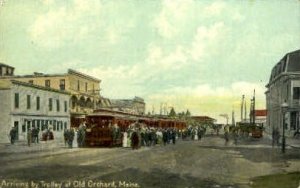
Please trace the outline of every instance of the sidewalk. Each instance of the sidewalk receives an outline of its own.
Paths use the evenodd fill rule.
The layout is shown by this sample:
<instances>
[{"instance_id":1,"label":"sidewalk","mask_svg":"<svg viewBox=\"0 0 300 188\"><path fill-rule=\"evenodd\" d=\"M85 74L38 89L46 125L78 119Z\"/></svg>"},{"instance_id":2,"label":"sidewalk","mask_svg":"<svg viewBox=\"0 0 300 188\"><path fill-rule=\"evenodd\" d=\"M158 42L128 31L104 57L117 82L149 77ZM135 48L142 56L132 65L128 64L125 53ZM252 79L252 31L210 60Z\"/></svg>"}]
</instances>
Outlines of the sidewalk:
<instances>
[{"instance_id":1,"label":"sidewalk","mask_svg":"<svg viewBox=\"0 0 300 188\"><path fill-rule=\"evenodd\" d=\"M18 141L12 145L13 144L7 143L1 143L0 146L0 154L13 154L32 153L40 153L40 152L49 154L49 152L52 153L67 152L65 151L70 149L60 140L52 140L50 141L39 141L39 143L32 143L30 144L32 145L28 146L26 141ZM79 148L74 148L70 150L78 149Z\"/></svg>"},{"instance_id":2,"label":"sidewalk","mask_svg":"<svg viewBox=\"0 0 300 188\"><path fill-rule=\"evenodd\" d=\"M292 148L300 149L300 139L298 139L286 137L286 145ZM264 132L264 136L270 139L271 141L272 139L272 135L271 135L266 132ZM282 139L282 137L281 136L279 141L281 145Z\"/></svg>"}]
</instances>

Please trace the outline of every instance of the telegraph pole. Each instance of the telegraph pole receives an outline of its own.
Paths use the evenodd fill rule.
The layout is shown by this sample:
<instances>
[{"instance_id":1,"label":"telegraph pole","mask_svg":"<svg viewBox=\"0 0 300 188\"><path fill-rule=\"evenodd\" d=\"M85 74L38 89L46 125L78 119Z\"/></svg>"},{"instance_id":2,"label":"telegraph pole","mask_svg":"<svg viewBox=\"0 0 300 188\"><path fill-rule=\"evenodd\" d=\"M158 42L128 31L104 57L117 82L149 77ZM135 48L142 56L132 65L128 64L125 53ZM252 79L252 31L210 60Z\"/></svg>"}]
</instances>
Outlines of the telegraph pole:
<instances>
[{"instance_id":1,"label":"telegraph pole","mask_svg":"<svg viewBox=\"0 0 300 188\"><path fill-rule=\"evenodd\" d=\"M244 99L244 95L242 95L241 109L241 123L243 120L243 111Z\"/></svg>"}]
</instances>

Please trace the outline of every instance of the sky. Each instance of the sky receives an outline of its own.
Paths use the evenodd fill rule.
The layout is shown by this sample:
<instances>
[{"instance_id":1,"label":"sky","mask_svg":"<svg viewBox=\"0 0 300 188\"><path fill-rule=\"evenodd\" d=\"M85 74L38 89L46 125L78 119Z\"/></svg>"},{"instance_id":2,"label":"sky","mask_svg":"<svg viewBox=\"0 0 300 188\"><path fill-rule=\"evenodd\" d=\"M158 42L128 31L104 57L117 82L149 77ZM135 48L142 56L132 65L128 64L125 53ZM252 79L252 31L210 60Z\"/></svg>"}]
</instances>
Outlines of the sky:
<instances>
[{"instance_id":1,"label":"sky","mask_svg":"<svg viewBox=\"0 0 300 188\"><path fill-rule=\"evenodd\" d=\"M214 1L184 0L148 1L144 0L136 1L117 0L113 1L103 0L56 0L0 0L0 62L16 67L15 74L21 75L35 72L54 73L66 73L69 68L88 74L102 80L101 85L101 95L108 98L131 98L138 96L145 99L147 111L159 113L161 104L168 109L174 107L176 112L191 111L192 115L207 115L216 119L221 123L226 120L219 114L228 114L230 117L234 109L236 122L240 119L240 109L242 94L246 97L248 112L254 88L256 92L256 109L264 109L266 85L272 68L286 53L300 49L300 0L274 0Z\"/></svg>"}]
</instances>

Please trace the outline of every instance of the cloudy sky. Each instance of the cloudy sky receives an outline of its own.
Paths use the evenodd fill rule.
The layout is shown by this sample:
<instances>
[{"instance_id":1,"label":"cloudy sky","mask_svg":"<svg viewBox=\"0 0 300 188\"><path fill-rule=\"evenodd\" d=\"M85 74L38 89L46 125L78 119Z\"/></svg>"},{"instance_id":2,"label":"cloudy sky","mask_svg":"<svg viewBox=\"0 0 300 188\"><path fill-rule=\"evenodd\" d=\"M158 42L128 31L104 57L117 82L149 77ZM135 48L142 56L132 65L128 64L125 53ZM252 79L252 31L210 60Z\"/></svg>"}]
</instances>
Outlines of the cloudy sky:
<instances>
[{"instance_id":1,"label":"cloudy sky","mask_svg":"<svg viewBox=\"0 0 300 188\"><path fill-rule=\"evenodd\" d=\"M236 120L239 120L241 96L245 93L248 107L255 88L258 108L265 108L265 88L272 68L286 53L300 48L300 1L296 0L236 1L196 1L188 0L176 1L172 0L166 1L129 1L119 0L113 1L101 0L80 1L72 0L65 1L45 0L0 0L0 62L16 67L16 74L29 74L35 71L50 73L65 73L69 67L101 79L102 95L109 98L132 98L136 96L143 97L147 104L147 111L154 111L158 114L161 102L169 107L174 106L176 112L190 110L193 115L208 115L221 121L225 121L219 115L224 113L231 114L231 110L235 108Z\"/></svg>"}]
</instances>

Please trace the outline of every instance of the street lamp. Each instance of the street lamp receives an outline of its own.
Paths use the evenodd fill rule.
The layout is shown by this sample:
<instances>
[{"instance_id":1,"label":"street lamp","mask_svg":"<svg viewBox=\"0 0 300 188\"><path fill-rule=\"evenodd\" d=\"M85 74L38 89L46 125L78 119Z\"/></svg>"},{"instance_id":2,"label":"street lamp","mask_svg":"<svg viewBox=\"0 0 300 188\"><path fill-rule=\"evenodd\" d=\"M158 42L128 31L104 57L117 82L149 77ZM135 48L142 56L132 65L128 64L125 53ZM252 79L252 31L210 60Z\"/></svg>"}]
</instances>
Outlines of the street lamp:
<instances>
[{"instance_id":1,"label":"street lamp","mask_svg":"<svg viewBox=\"0 0 300 188\"><path fill-rule=\"evenodd\" d=\"M286 101L281 105L283 117L283 125L282 140L282 153L285 153L286 140L285 139L285 113L288 107L288 104L286 102Z\"/></svg>"}]
</instances>

